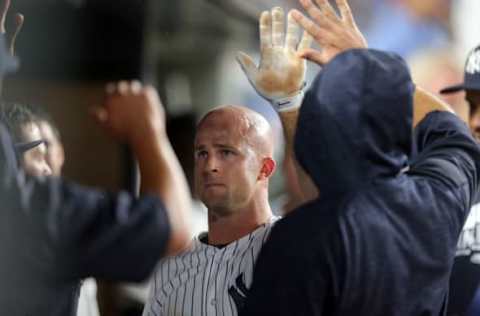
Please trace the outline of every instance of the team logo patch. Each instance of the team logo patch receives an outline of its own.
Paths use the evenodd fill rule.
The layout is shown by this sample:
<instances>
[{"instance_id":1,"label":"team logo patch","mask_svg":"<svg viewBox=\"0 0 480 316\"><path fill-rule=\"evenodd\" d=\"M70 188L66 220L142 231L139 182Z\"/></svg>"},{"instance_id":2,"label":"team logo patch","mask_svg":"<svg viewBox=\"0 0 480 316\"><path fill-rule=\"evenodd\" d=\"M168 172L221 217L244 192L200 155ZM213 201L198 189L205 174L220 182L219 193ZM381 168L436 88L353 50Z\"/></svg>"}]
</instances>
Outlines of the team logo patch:
<instances>
[{"instance_id":1,"label":"team logo patch","mask_svg":"<svg viewBox=\"0 0 480 316\"><path fill-rule=\"evenodd\" d=\"M480 49L475 51L469 56L465 68L465 72L469 74L471 74L480 73Z\"/></svg>"},{"instance_id":2,"label":"team logo patch","mask_svg":"<svg viewBox=\"0 0 480 316\"><path fill-rule=\"evenodd\" d=\"M242 310L245 305L246 299L249 291L246 286L244 280L244 274L242 273L236 278L235 283L235 285L233 285L229 288L228 292L229 294L232 298L236 306L237 310L238 311Z\"/></svg>"},{"instance_id":3,"label":"team logo patch","mask_svg":"<svg viewBox=\"0 0 480 316\"><path fill-rule=\"evenodd\" d=\"M456 255L459 256L469 256L472 263L480 264L480 204L475 204L472 208L460 236L457 246Z\"/></svg>"}]
</instances>

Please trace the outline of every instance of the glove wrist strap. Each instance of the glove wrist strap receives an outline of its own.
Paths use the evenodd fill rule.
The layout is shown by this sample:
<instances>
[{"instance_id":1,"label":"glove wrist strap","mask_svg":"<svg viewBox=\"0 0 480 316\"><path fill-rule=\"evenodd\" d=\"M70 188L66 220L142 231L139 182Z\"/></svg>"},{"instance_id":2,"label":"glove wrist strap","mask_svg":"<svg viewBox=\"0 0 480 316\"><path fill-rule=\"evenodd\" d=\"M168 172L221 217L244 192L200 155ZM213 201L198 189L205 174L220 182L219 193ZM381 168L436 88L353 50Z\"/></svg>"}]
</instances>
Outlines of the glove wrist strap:
<instances>
[{"instance_id":1,"label":"glove wrist strap","mask_svg":"<svg viewBox=\"0 0 480 316\"><path fill-rule=\"evenodd\" d=\"M304 97L304 92L305 91L301 90L296 93L290 96L282 98L271 100L270 101L270 102L275 109L279 112L291 111L300 107Z\"/></svg>"}]
</instances>

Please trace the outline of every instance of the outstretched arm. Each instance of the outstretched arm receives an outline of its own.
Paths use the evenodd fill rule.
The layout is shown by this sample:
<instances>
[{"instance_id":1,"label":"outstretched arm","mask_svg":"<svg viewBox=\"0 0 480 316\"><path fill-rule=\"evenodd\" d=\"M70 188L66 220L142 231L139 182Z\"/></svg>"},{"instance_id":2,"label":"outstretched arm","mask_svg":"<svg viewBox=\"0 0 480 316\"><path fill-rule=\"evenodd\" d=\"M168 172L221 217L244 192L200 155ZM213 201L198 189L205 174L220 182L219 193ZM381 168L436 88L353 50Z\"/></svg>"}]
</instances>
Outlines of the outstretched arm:
<instances>
[{"instance_id":1,"label":"outstretched arm","mask_svg":"<svg viewBox=\"0 0 480 316\"><path fill-rule=\"evenodd\" d=\"M155 89L136 83L121 82L108 87L103 106L93 111L99 122L114 138L130 145L138 158L142 175L142 196L138 199L125 192L111 193L82 187L55 177L39 179L23 176L22 172L17 170L13 145L5 128L0 123L0 172L3 180L0 184L0 197L6 206L4 217L9 219L0 228L10 236L5 244L17 248L13 241L22 240L25 246L21 249L34 264L41 263L38 268L49 275L53 273L60 279L83 278L89 276L112 280L139 281L147 277L162 255L171 255L183 249L190 240L187 222L190 198L185 179L166 135L163 109Z\"/></svg>"},{"instance_id":2,"label":"outstretched arm","mask_svg":"<svg viewBox=\"0 0 480 316\"><path fill-rule=\"evenodd\" d=\"M261 15L259 23L260 33L260 47L261 57L258 67L251 57L241 52L238 54L237 59L250 82L257 92L264 98L270 102L278 112L284 112L299 107L301 102L301 93L303 92L306 68L306 64L304 60L298 56L298 51L302 51L310 46L312 39L305 31L301 40L299 37L299 26L289 13L285 33L285 15L283 9L279 7L275 7L270 11L264 11Z\"/></svg>"},{"instance_id":3,"label":"outstretched arm","mask_svg":"<svg viewBox=\"0 0 480 316\"><path fill-rule=\"evenodd\" d=\"M251 57L243 53L239 53L237 59L253 87L262 97L266 99L279 114L284 130L286 145L285 164L289 166L293 163L296 171L288 173L290 178L289 183L298 183L302 190L289 190L290 200L288 204L293 207L303 203L317 196L317 191L310 179L296 163L293 153L293 144L299 108L302 102L305 83L306 62L300 57L298 53L308 48L313 40L305 31L302 38L299 37L300 29L290 12L287 17L287 25L285 25L285 15L283 9L276 7L269 11L262 12L259 22L260 34L260 46L261 58L258 67Z\"/></svg>"},{"instance_id":4,"label":"outstretched arm","mask_svg":"<svg viewBox=\"0 0 480 316\"><path fill-rule=\"evenodd\" d=\"M191 208L190 203L190 195L186 179L172 148L166 133L164 110L156 90L150 86L143 87L140 82L121 82L107 86L107 94L103 107L97 108L94 112L98 122L115 138L130 145L139 162L141 178L141 194L154 194L160 197L166 207L171 226L171 234L166 253L170 255L184 248L190 240L188 220L188 213Z\"/></svg>"},{"instance_id":5,"label":"outstretched arm","mask_svg":"<svg viewBox=\"0 0 480 316\"><path fill-rule=\"evenodd\" d=\"M434 111L446 111L454 113L454 112L449 105L431 93L417 86L415 91L414 100L414 105L413 126L415 127L430 113Z\"/></svg>"}]
</instances>

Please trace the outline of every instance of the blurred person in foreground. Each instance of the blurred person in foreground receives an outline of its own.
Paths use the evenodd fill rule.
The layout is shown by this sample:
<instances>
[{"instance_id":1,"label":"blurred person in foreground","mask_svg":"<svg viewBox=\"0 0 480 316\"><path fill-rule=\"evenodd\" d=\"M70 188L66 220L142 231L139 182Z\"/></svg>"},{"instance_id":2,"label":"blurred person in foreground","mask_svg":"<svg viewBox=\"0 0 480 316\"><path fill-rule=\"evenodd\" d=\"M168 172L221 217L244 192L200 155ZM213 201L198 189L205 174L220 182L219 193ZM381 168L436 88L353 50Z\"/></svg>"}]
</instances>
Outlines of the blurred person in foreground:
<instances>
[{"instance_id":1,"label":"blurred person in foreground","mask_svg":"<svg viewBox=\"0 0 480 316\"><path fill-rule=\"evenodd\" d=\"M65 152L60 131L50 115L45 109L37 105L30 105L29 108L35 117L35 121L40 131L41 136L45 143L47 149L46 160L51 170L53 176L61 176L65 160Z\"/></svg>"},{"instance_id":2,"label":"blurred person in foreground","mask_svg":"<svg viewBox=\"0 0 480 316\"><path fill-rule=\"evenodd\" d=\"M455 261L450 284L450 297L449 302L448 315L471 316L480 315L480 207L480 203L477 197L464 226L458 242ZM468 120L470 129L473 136L479 141L480 139L480 46L476 46L469 54L465 63L464 76L464 82L459 84L444 88L439 92L443 94L448 95L460 92L465 92L465 98L468 104L469 112Z\"/></svg>"},{"instance_id":3,"label":"blurred person in foreground","mask_svg":"<svg viewBox=\"0 0 480 316\"><path fill-rule=\"evenodd\" d=\"M448 297L448 283L457 239L477 191L480 172L480 150L466 125L445 105L413 84L406 63L396 55L368 49L345 0L337 0L340 17L327 1L317 0L318 7L309 0L301 0L311 19L294 10L293 16L321 46L321 51L310 49L298 54L322 65L322 70L306 95L299 112L294 148L298 163L313 180L319 192L318 198L296 209L275 225L257 261L252 286L242 315L441 315L446 312Z\"/></svg>"},{"instance_id":4,"label":"blurred person in foreground","mask_svg":"<svg viewBox=\"0 0 480 316\"><path fill-rule=\"evenodd\" d=\"M47 149L45 140L43 140L41 132L34 115L27 106L17 103L8 103L4 102L0 107L0 122L6 126L13 140L17 159L21 168L29 175L39 177L52 175L52 171L47 161Z\"/></svg>"},{"instance_id":5,"label":"blurred person in foreground","mask_svg":"<svg viewBox=\"0 0 480 316\"><path fill-rule=\"evenodd\" d=\"M186 224L185 211L188 207L188 188L164 133L158 100L153 89L123 82L106 96L106 107L96 112L100 123L119 139L130 143L139 160L142 177L142 196L138 200L125 192L110 193L91 190L54 178L37 179L22 175L22 169L17 169L13 146L5 129L1 126L2 146L0 152L2 161L0 194L4 203L2 209L3 214L1 248L3 253L0 273L2 277L0 310L3 315L39 314L44 315L75 315L80 280L90 276L110 280L139 281L147 277L160 256L175 253L186 245L189 235Z\"/></svg>"},{"instance_id":6,"label":"blurred person in foreground","mask_svg":"<svg viewBox=\"0 0 480 316\"><path fill-rule=\"evenodd\" d=\"M61 176L64 160L64 150L62 145L59 131L51 118L41 106L35 106L9 102L4 102L0 108L0 120L7 128L14 141L17 158L22 169L30 176ZM94 279L91 278L83 280L78 303L78 316L95 316L99 315L98 306L96 296L96 283Z\"/></svg>"},{"instance_id":7,"label":"blurred person in foreground","mask_svg":"<svg viewBox=\"0 0 480 316\"><path fill-rule=\"evenodd\" d=\"M52 176L61 176L65 160L65 152L60 131L53 119L45 109L37 105L38 106L31 106L32 111L35 116L36 124L38 125L42 139L45 143L46 151L46 161L52 172ZM100 315L97 299L97 284L94 278L89 278L82 281L79 297L77 313L77 316L96 316Z\"/></svg>"},{"instance_id":8,"label":"blurred person in foreground","mask_svg":"<svg viewBox=\"0 0 480 316\"><path fill-rule=\"evenodd\" d=\"M121 82L107 86L104 107L97 107L92 112L100 124L115 138L130 145L138 158L142 177L142 197L136 198L125 192L109 193L82 187L58 178L47 177L39 178L25 175L16 153L16 147L7 128L0 122L0 194L2 202L0 272L0 315L75 315L80 279L91 276L113 280L136 281L146 278L160 257L175 253L184 247L188 239L187 211L189 207L189 194L185 179L166 135L163 110L156 91L150 87L143 87L138 83ZM0 78L18 66L17 60L13 57L15 37L23 21L22 15L17 15L17 29L10 38L9 52L7 50L5 20L11 1L1 1L0 40Z\"/></svg>"},{"instance_id":9,"label":"blurred person in foreground","mask_svg":"<svg viewBox=\"0 0 480 316\"><path fill-rule=\"evenodd\" d=\"M47 112L38 106L29 106L16 103L3 103L2 110L2 121L8 128L10 134L14 140L17 139L15 146L15 150L18 161L25 172L31 176L60 176L64 161L64 149L62 144L59 130ZM78 316L95 316L99 315L96 297L96 281L90 278L83 281L78 302ZM15 56L15 45L16 39L22 28L24 23L24 16L17 12L14 17L15 21L15 28L13 32L7 32L5 24L10 5L10 1L3 1L3 5L0 25L1 33L8 37L9 41L9 49L10 55Z\"/></svg>"},{"instance_id":10,"label":"blurred person in foreground","mask_svg":"<svg viewBox=\"0 0 480 316\"><path fill-rule=\"evenodd\" d=\"M25 176L15 153L15 146L6 127L0 123L0 194L2 202L2 210L0 247L1 251L0 276L0 315L75 315L80 279L90 276L112 280L137 281L146 278L160 257L176 253L188 243L187 214L190 199L185 179L165 133L163 109L155 89L148 87L143 87L138 83L121 82L114 85L109 85L106 93L104 106L96 108L93 112L99 123L115 138L130 145L138 158L142 177L142 197L136 198L125 192L109 193L82 187L58 178ZM0 36L0 77L15 69L17 62L6 49L5 38ZM4 18L9 2L5 0L2 13Z\"/></svg>"}]
</instances>

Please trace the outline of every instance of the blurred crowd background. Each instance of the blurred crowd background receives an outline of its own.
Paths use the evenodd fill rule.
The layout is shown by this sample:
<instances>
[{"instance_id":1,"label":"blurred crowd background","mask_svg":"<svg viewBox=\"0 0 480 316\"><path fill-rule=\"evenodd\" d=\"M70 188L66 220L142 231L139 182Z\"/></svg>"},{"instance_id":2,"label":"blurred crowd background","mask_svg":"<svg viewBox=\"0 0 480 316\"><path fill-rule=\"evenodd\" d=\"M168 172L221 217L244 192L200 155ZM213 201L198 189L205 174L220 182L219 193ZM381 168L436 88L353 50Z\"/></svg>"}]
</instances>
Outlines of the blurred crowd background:
<instances>
[{"instance_id":1,"label":"blurred crowd background","mask_svg":"<svg viewBox=\"0 0 480 316\"><path fill-rule=\"evenodd\" d=\"M51 114L61 132L66 153L65 176L80 183L117 189L135 190L137 181L134 162L127 148L114 144L96 126L89 117L87 109L90 105L99 104L105 83L111 80L139 78L158 87L167 110L169 135L191 183L193 167L193 147L194 127L198 118L210 108L224 104L246 105L264 114L276 129L280 143L281 127L275 112L251 89L234 57L239 49L258 57L258 18L261 11L276 6L301 9L296 0L15 0L11 11L25 14L26 22L17 42L17 54L21 60L22 67L20 72L6 81L5 98L44 106ZM480 43L480 0L350 0L354 15L371 48L393 51L404 57L411 67L413 77L416 83L435 93L443 87L463 81L463 62L469 50ZM138 315L146 293L145 287L127 287L101 282L84 288L93 299L98 294L99 309L102 315ZM282 172L277 172L271 186L272 207L280 214L285 200L285 182ZM469 111L462 93L444 97L465 120ZM195 232L206 229L206 211L196 202ZM99 311L88 306L80 307L83 315L96 315ZM277 144L277 161L282 162L283 143ZM309 83L319 69L310 64L309 71Z\"/></svg>"}]
</instances>

